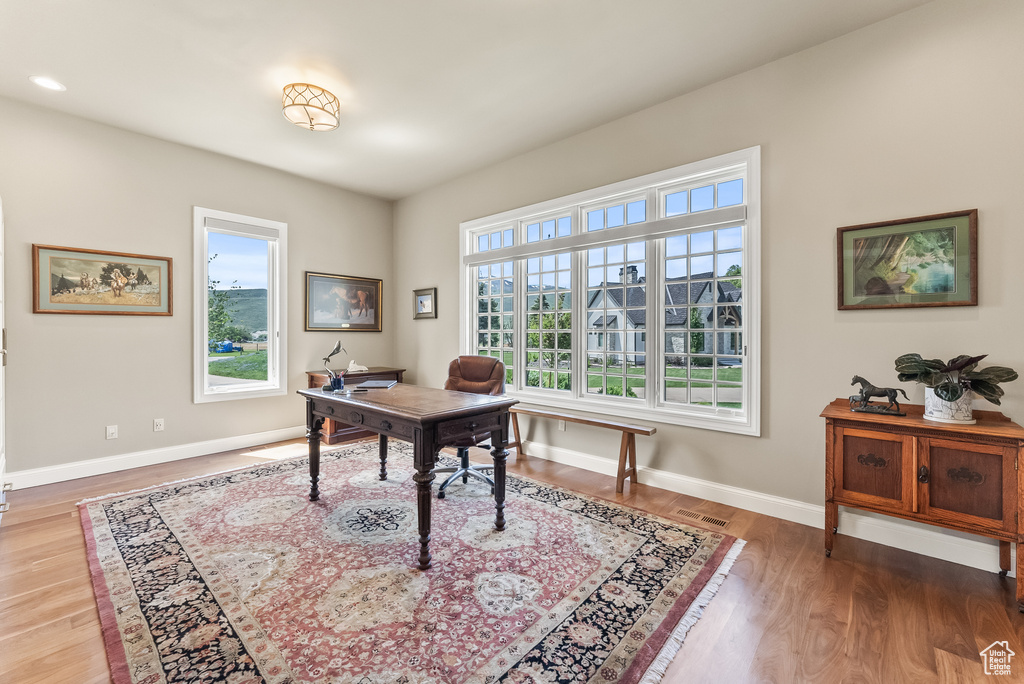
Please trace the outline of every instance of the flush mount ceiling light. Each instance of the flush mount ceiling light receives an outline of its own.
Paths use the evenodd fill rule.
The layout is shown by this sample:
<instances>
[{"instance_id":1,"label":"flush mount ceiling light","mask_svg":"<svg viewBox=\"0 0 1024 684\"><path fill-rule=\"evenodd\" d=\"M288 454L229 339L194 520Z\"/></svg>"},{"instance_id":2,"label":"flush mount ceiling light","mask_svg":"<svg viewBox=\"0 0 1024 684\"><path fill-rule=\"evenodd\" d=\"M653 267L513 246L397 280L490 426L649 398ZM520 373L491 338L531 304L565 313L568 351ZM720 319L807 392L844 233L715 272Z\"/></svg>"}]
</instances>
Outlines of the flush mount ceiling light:
<instances>
[{"instance_id":1,"label":"flush mount ceiling light","mask_svg":"<svg viewBox=\"0 0 1024 684\"><path fill-rule=\"evenodd\" d=\"M66 86L51 78L43 76L30 76L29 80L39 86L54 91L66 91Z\"/></svg>"},{"instance_id":2,"label":"flush mount ceiling light","mask_svg":"<svg viewBox=\"0 0 1024 684\"><path fill-rule=\"evenodd\" d=\"M284 87L282 104L284 117L298 126L307 127L312 131L321 131L332 130L338 127L340 107L338 98L330 92L317 86L305 83L293 83Z\"/></svg>"}]
</instances>

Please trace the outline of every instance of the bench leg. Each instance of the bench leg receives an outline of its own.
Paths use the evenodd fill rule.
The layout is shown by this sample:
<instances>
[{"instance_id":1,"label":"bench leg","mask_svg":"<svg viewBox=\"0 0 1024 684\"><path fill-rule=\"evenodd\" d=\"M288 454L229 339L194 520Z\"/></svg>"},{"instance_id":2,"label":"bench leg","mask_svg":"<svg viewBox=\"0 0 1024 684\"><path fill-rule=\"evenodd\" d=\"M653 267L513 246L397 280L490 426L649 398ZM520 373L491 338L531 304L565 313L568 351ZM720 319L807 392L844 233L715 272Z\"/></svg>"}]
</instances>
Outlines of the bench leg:
<instances>
[{"instance_id":1,"label":"bench leg","mask_svg":"<svg viewBox=\"0 0 1024 684\"><path fill-rule=\"evenodd\" d=\"M510 415L514 436L514 441L507 446L507 449L515 448L517 451L517 459L527 457L527 454L524 452L522 444L521 435L517 414L510 411Z\"/></svg>"},{"instance_id":2,"label":"bench leg","mask_svg":"<svg viewBox=\"0 0 1024 684\"><path fill-rule=\"evenodd\" d=\"M620 450L616 483L616 493L623 493L624 481L626 477L632 477L633 482L636 483L636 476L635 435L632 433L623 432Z\"/></svg>"},{"instance_id":3,"label":"bench leg","mask_svg":"<svg viewBox=\"0 0 1024 684\"><path fill-rule=\"evenodd\" d=\"M637 477L636 452L635 435L634 433L629 433L629 444L628 448L629 458L629 473L631 474L632 482L636 485Z\"/></svg>"}]
</instances>

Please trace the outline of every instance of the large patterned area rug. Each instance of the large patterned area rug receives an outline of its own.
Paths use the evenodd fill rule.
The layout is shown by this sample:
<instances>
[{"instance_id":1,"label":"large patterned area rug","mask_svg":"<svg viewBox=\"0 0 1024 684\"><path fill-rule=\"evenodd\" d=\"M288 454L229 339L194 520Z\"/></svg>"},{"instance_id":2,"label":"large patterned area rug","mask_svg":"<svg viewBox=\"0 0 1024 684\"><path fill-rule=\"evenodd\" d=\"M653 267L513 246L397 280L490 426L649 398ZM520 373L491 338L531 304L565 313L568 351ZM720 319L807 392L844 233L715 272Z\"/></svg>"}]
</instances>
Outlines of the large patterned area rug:
<instances>
[{"instance_id":1,"label":"large patterned area rug","mask_svg":"<svg viewBox=\"0 0 1024 684\"><path fill-rule=\"evenodd\" d=\"M322 455L321 501L309 502L307 459L292 459L82 503L82 523L114 682L177 682L383 684L526 682L657 682L744 543L728 535L664 520L638 511L520 478L508 477L505 531L493 529L494 507L485 484L453 485L445 500L433 500L432 569L417 570L418 545L411 447L391 444L388 481L378 481L377 444L365 442Z\"/></svg>"}]
</instances>

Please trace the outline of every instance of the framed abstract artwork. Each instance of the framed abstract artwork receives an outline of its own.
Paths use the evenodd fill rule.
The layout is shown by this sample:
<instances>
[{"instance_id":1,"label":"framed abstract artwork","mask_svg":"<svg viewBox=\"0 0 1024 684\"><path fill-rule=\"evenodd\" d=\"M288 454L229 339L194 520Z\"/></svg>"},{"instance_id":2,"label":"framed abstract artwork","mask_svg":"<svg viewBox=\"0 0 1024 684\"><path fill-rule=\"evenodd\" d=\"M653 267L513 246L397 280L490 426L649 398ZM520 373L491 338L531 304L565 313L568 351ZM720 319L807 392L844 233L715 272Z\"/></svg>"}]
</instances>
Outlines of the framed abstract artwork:
<instances>
[{"instance_id":1,"label":"framed abstract artwork","mask_svg":"<svg viewBox=\"0 0 1024 684\"><path fill-rule=\"evenodd\" d=\"M305 276L306 310L305 317L305 331L363 331L380 332L382 328L382 281L377 279L328 274L306 271Z\"/></svg>"},{"instance_id":2,"label":"framed abstract artwork","mask_svg":"<svg viewBox=\"0 0 1024 684\"><path fill-rule=\"evenodd\" d=\"M838 228L837 240L838 258L838 306L839 310L949 306L974 306L978 305L977 238L978 209Z\"/></svg>"},{"instance_id":3,"label":"framed abstract artwork","mask_svg":"<svg viewBox=\"0 0 1024 684\"><path fill-rule=\"evenodd\" d=\"M171 316L173 310L172 283L172 258L166 257L34 244L32 248L33 260L33 313L74 314L138 315Z\"/></svg>"}]
</instances>

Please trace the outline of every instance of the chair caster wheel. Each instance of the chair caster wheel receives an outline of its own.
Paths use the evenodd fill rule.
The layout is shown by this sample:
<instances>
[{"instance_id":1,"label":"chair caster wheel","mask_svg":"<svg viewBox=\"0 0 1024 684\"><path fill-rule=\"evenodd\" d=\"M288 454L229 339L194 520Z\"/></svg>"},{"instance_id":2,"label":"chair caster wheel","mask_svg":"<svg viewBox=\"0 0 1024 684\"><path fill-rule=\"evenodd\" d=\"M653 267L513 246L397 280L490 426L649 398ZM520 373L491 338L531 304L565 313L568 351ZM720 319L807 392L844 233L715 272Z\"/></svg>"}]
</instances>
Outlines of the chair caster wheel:
<instances>
[{"instance_id":1,"label":"chair caster wheel","mask_svg":"<svg viewBox=\"0 0 1024 684\"><path fill-rule=\"evenodd\" d=\"M445 492L443 491L439 491L437 495L438 499L444 499L445 497Z\"/></svg>"},{"instance_id":2,"label":"chair caster wheel","mask_svg":"<svg viewBox=\"0 0 1024 684\"><path fill-rule=\"evenodd\" d=\"M831 555L831 550L826 549L825 552L826 557L830 557Z\"/></svg>"}]
</instances>

